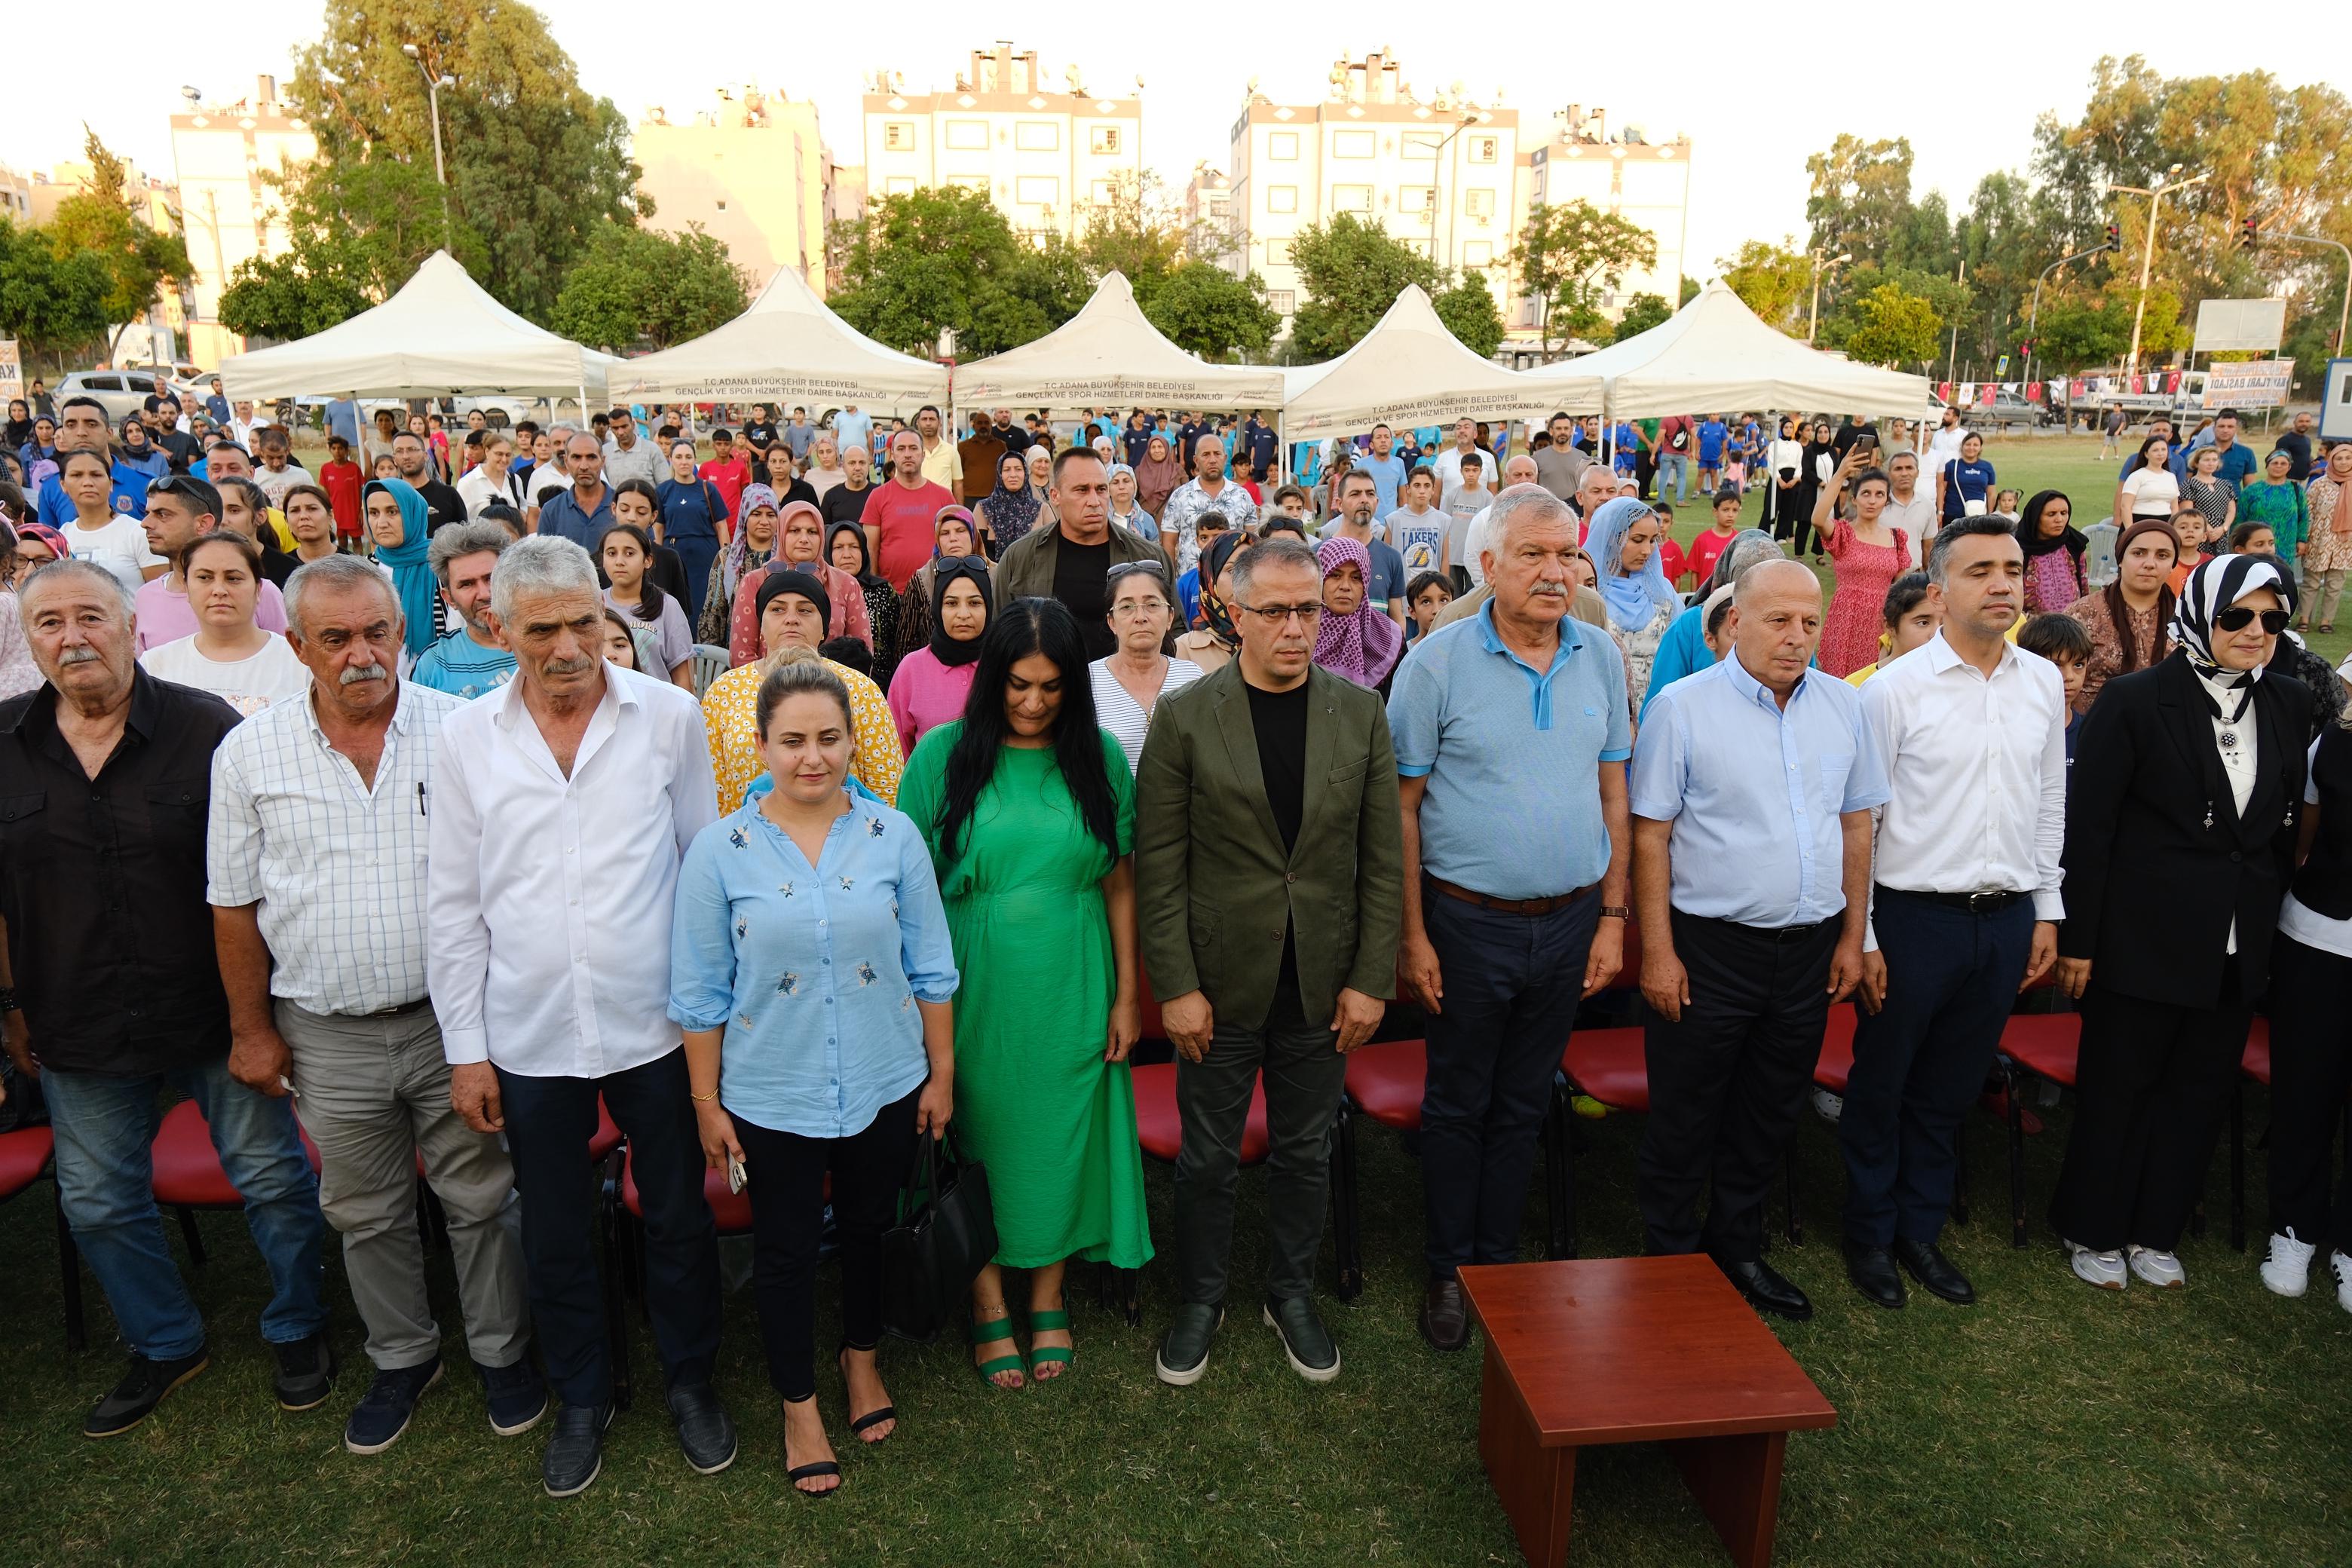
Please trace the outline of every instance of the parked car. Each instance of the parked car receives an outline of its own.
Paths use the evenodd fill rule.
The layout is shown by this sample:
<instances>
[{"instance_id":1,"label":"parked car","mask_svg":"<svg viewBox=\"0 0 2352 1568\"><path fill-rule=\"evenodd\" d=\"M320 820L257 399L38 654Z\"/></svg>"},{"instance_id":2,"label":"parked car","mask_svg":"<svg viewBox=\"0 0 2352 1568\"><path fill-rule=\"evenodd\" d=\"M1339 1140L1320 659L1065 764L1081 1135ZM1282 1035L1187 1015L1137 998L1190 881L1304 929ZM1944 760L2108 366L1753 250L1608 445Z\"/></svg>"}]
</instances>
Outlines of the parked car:
<instances>
[{"instance_id":1,"label":"parked car","mask_svg":"<svg viewBox=\"0 0 2352 1568\"><path fill-rule=\"evenodd\" d=\"M1971 401L1959 405L1964 425L1978 430L2000 430L2056 423L2058 415L2047 405L2032 402L2004 387L1996 387L1993 402ZM1944 403L1931 397L1930 424L1939 420Z\"/></svg>"},{"instance_id":2,"label":"parked car","mask_svg":"<svg viewBox=\"0 0 2352 1568\"><path fill-rule=\"evenodd\" d=\"M106 409L110 424L118 424L123 419L143 411L146 397L172 391L169 381L159 377L151 370L72 372L60 379L51 394L59 405L70 397L86 396L95 399Z\"/></svg>"}]
</instances>

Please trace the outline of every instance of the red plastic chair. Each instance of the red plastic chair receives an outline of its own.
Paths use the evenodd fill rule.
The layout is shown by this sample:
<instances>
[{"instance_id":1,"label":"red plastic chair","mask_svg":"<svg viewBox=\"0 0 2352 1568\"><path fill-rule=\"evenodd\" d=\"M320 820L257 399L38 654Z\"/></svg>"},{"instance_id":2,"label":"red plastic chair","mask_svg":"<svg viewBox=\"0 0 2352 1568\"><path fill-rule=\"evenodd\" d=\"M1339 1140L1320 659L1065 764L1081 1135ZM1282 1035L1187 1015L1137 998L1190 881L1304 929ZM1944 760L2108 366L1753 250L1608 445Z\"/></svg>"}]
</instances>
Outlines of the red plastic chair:
<instances>
[{"instance_id":1,"label":"red plastic chair","mask_svg":"<svg viewBox=\"0 0 2352 1568\"><path fill-rule=\"evenodd\" d=\"M152 1187L157 1204L175 1209L193 1262L202 1267L207 1260L194 1216L196 1209L230 1210L244 1208L244 1200L222 1168L206 1121L197 1102L188 1099L174 1105L163 1115L151 1147ZM314 1174L320 1167L320 1156L307 1131L301 1131L298 1128L306 1157Z\"/></svg>"},{"instance_id":2,"label":"red plastic chair","mask_svg":"<svg viewBox=\"0 0 2352 1568\"><path fill-rule=\"evenodd\" d=\"M631 1403L632 1389L625 1294L635 1294L643 1310L645 1258L642 1197L634 1173L634 1147L626 1147L600 1095L598 1104L598 1128L591 1139L590 1152L605 1168L607 1265L603 1271L610 1351L614 1372L615 1404L624 1408ZM740 1194L730 1191L725 1170L706 1167L702 1190L721 1237L750 1234L752 1224L749 1189ZM825 1194L830 1197L830 1175L825 1178Z\"/></svg>"},{"instance_id":3,"label":"red plastic chair","mask_svg":"<svg viewBox=\"0 0 2352 1568\"><path fill-rule=\"evenodd\" d=\"M2013 1247L2027 1246L2027 1225L2023 1164L2022 1077L2039 1079L2070 1089L2076 1085L2081 1018L2074 1013L2013 1014L2003 1029L1997 1058L2007 1110Z\"/></svg>"},{"instance_id":4,"label":"red plastic chair","mask_svg":"<svg viewBox=\"0 0 2352 1568\"><path fill-rule=\"evenodd\" d=\"M2245 1208L2246 1157L2244 1121L2244 1084L2249 1079L2269 1089L2273 1081L2268 1016L2257 1013L2252 1019L2238 1079L2233 1082L2230 1120L2231 1205L2230 1240L2234 1249L2244 1252L2246 1245Z\"/></svg>"},{"instance_id":5,"label":"red plastic chair","mask_svg":"<svg viewBox=\"0 0 2352 1568\"><path fill-rule=\"evenodd\" d=\"M68 1351L77 1353L84 1348L85 1339L78 1252L54 1183L54 1136L49 1126L35 1126L0 1133L0 1203L14 1199L47 1177L50 1177L64 1308L66 1339Z\"/></svg>"}]
</instances>

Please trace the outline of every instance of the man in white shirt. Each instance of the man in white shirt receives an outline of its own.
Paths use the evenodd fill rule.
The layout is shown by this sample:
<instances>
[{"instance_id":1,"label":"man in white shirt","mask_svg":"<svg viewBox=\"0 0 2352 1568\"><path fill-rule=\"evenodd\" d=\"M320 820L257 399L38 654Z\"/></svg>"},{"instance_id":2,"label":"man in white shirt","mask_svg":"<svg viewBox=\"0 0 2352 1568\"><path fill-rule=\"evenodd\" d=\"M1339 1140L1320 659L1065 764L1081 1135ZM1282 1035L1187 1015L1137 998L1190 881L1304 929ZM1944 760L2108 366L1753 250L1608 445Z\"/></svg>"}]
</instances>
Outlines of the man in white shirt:
<instances>
[{"instance_id":1,"label":"man in white shirt","mask_svg":"<svg viewBox=\"0 0 2352 1568\"><path fill-rule=\"evenodd\" d=\"M1462 466L1465 457L1477 458L1482 465L1491 469L1491 459L1476 447L1476 422L1467 417L1456 421L1454 427L1452 446L1433 458L1432 464L1442 494L1462 485Z\"/></svg>"},{"instance_id":2,"label":"man in white shirt","mask_svg":"<svg viewBox=\"0 0 2352 1568\"><path fill-rule=\"evenodd\" d=\"M1923 474L1928 482L1927 487L1932 493L1934 478L1942 472L1946 465L1961 458L1961 445L1969 433L1963 426L1958 407L1947 406L1942 412L1940 424L1929 442Z\"/></svg>"},{"instance_id":3,"label":"man in white shirt","mask_svg":"<svg viewBox=\"0 0 2352 1568\"><path fill-rule=\"evenodd\" d=\"M1886 461L1891 497L1882 515L1882 522L1905 532L1910 569L1917 569L1934 535L1937 521L1932 485L1920 485L1921 467L1916 453L1898 449Z\"/></svg>"},{"instance_id":4,"label":"man in white shirt","mask_svg":"<svg viewBox=\"0 0 2352 1568\"><path fill-rule=\"evenodd\" d=\"M1936 638L1881 668L1862 689L1863 711L1885 763L1890 795L1875 826L1873 903L1865 937L1853 1063L1838 1129L1848 1180L1843 1227L1849 1276L1865 1299L1890 1309L1906 1304L1898 1264L1931 1293L1964 1305L1975 1301L1973 1287L1937 1247L1953 1189L1959 1121L1980 1093L2017 992L2053 964L2060 920L2066 773L2064 684L2055 666L2004 639L2023 604L2023 552L2002 520L1979 515L1949 521L1928 550L1927 571L1945 621Z\"/></svg>"},{"instance_id":5,"label":"man in white shirt","mask_svg":"<svg viewBox=\"0 0 2352 1568\"><path fill-rule=\"evenodd\" d=\"M627 407L613 408L608 422L610 436L604 444L606 482L616 488L627 479L641 479L656 486L669 476L667 462L657 454L654 444L642 438L635 420Z\"/></svg>"},{"instance_id":6,"label":"man in white shirt","mask_svg":"<svg viewBox=\"0 0 2352 1568\"><path fill-rule=\"evenodd\" d=\"M320 1149L324 1215L344 1237L344 1262L377 1374L344 1432L349 1452L380 1454L403 1436L419 1396L442 1375L441 1336L428 1300L415 1194L418 1158L446 1214L471 1362L485 1384L493 1431L509 1436L535 1426L547 1409L546 1386L528 1358L529 1303L511 1163L496 1136L466 1127L449 1100L449 1069L425 984L426 810L441 722L458 700L396 676L404 620L389 579L363 556L332 553L299 569L289 581L290 640L312 679L306 697L277 704L230 732L214 756L207 844L208 894L233 1032L229 1072L254 1091L277 1098L299 1090L304 1127Z\"/></svg>"},{"instance_id":7,"label":"man in white shirt","mask_svg":"<svg viewBox=\"0 0 2352 1568\"><path fill-rule=\"evenodd\" d=\"M550 496L560 491L569 492L572 483L564 458L572 437L579 432L572 426L558 424L551 426L544 437L551 444L550 455L535 463L528 477L528 504L525 514L527 526L533 531L537 531L539 511Z\"/></svg>"},{"instance_id":8,"label":"man in white shirt","mask_svg":"<svg viewBox=\"0 0 2352 1568\"><path fill-rule=\"evenodd\" d=\"M261 465L252 475L254 482L261 488L273 508L282 508L287 491L296 484L315 482L312 476L299 464L292 460L290 435L281 427L265 427L257 435Z\"/></svg>"},{"instance_id":9,"label":"man in white shirt","mask_svg":"<svg viewBox=\"0 0 2352 1568\"><path fill-rule=\"evenodd\" d=\"M1491 543L1491 500L1486 509L1478 511L1467 524L1461 554L1455 557L1467 570L1474 587L1484 585L1486 579L1481 557ZM1504 464L1504 488L1537 482L1538 464L1532 456L1524 453L1515 455Z\"/></svg>"},{"instance_id":10,"label":"man in white shirt","mask_svg":"<svg viewBox=\"0 0 2352 1568\"><path fill-rule=\"evenodd\" d=\"M698 1473L723 1470L737 1452L733 1426L710 1384L720 1322L716 1237L679 1028L668 1019L670 920L682 855L716 813L716 790L699 706L677 687L607 665L602 655L604 602L587 551L567 539L539 534L505 550L492 574L492 613L519 663L514 679L445 718L429 818L428 950L431 992L451 1070L450 1098L473 1129L506 1132L520 1198L533 1310L549 1376L562 1402L541 1466L550 1496L574 1496L594 1481L614 1395L585 1164L600 1098L629 1142L646 1229L646 1290L680 1445Z\"/></svg>"}]
</instances>

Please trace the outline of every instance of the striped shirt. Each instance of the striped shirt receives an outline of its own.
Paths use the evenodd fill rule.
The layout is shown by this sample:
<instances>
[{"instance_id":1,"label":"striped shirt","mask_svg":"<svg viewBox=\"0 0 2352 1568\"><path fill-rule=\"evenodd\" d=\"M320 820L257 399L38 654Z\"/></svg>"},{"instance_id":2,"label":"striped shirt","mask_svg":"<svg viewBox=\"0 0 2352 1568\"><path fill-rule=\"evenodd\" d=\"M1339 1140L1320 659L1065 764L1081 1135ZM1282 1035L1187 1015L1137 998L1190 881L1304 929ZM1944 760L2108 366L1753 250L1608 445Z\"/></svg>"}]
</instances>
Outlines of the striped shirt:
<instances>
[{"instance_id":1,"label":"striped shirt","mask_svg":"<svg viewBox=\"0 0 2352 1568\"><path fill-rule=\"evenodd\" d=\"M352 763L329 744L309 694L276 704L231 731L215 755L207 839L208 902L226 909L257 904L260 930L274 958L271 994L318 1014L362 1015L417 1001L426 994L426 830L434 758L444 716L462 705L457 698L404 680L371 789Z\"/></svg>"}]
</instances>

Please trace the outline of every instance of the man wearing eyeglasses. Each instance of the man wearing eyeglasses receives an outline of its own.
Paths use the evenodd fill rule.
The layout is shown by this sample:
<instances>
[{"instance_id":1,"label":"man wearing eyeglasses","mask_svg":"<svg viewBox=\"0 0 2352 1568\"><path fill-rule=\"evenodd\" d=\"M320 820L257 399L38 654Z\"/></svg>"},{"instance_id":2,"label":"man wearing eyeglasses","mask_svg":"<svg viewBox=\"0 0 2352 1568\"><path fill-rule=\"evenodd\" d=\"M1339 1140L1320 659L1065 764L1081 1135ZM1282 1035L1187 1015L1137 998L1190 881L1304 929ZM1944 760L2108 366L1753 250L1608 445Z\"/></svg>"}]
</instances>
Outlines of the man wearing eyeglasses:
<instances>
[{"instance_id":1,"label":"man wearing eyeglasses","mask_svg":"<svg viewBox=\"0 0 2352 1568\"><path fill-rule=\"evenodd\" d=\"M1108 626L1108 574L1113 566L1145 560L1168 565L1160 546L1128 528L1111 528L1108 468L1092 449L1075 446L1056 455L1049 496L1056 520L1053 528L1034 528L1006 550L997 567L997 602L1002 605L1024 595L1059 599L1076 618L1089 661L1109 656L1117 650L1117 637Z\"/></svg>"},{"instance_id":2,"label":"man wearing eyeglasses","mask_svg":"<svg viewBox=\"0 0 2352 1568\"><path fill-rule=\"evenodd\" d=\"M1178 1387L1200 1381L1223 1315L1241 1143L1255 1083L1263 1076L1271 1147L1265 1208L1268 1258L1263 1321L1276 1331L1292 1371L1313 1384L1337 1377L1340 1353L1313 1305L1314 1269L1328 1194L1328 1144L1344 1086L1346 1055L1370 1037L1394 989L1404 869L1395 755L1378 696L1311 662L1322 615L1322 567L1305 542L1277 537L1241 552L1232 567L1240 648L1235 659L1160 701L1139 761L1136 857L1139 942L1175 1048L1182 1135L1176 1173L1176 1247L1181 1302L1158 1352L1156 1375Z\"/></svg>"}]
</instances>

